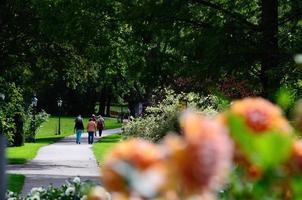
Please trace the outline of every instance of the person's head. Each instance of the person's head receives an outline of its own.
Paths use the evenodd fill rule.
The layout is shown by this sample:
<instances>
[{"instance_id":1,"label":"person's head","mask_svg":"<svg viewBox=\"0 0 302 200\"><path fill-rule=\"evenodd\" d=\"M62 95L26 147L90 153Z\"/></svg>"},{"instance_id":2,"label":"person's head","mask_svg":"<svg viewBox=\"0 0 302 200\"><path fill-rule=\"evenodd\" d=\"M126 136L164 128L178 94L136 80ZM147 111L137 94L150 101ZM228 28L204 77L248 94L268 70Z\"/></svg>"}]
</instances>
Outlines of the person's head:
<instances>
[{"instance_id":1,"label":"person's head","mask_svg":"<svg viewBox=\"0 0 302 200\"><path fill-rule=\"evenodd\" d=\"M76 119L77 122L81 122L82 120L82 119L81 115L78 115Z\"/></svg>"}]
</instances>

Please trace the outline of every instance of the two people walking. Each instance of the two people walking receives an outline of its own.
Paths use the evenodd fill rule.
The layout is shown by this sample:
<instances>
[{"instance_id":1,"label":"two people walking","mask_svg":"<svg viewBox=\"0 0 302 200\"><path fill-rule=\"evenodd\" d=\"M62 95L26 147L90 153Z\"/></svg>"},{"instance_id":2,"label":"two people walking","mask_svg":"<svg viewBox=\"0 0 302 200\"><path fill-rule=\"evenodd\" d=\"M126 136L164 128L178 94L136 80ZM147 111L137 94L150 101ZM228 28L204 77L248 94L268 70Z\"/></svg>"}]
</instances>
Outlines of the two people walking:
<instances>
[{"instance_id":1,"label":"two people walking","mask_svg":"<svg viewBox=\"0 0 302 200\"><path fill-rule=\"evenodd\" d=\"M93 144L94 138L95 135L96 137L96 131L97 129L99 133L99 137L101 137L103 129L105 128L104 120L102 116L99 116L97 119L94 114L89 119L89 121L87 125L88 139L88 144ZM81 143L81 136L84 130L83 120L81 116L80 115L76 118L75 122L76 138L76 143L79 144Z\"/></svg>"}]
</instances>

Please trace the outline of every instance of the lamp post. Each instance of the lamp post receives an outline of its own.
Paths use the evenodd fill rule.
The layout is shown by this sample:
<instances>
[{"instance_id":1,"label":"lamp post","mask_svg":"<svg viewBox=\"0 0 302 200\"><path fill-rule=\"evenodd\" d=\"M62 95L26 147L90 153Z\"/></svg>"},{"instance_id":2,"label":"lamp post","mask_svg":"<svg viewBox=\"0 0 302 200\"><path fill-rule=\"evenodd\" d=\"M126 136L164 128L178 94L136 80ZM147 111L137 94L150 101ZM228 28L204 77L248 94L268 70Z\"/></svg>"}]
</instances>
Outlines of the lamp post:
<instances>
[{"instance_id":1,"label":"lamp post","mask_svg":"<svg viewBox=\"0 0 302 200\"><path fill-rule=\"evenodd\" d=\"M36 124L36 110L38 102L38 100L35 94L32 99L33 114L32 129L32 134L31 138L32 137L31 139L34 143L35 139L35 135L36 127L35 128Z\"/></svg>"},{"instance_id":2,"label":"lamp post","mask_svg":"<svg viewBox=\"0 0 302 200\"><path fill-rule=\"evenodd\" d=\"M59 110L59 122L58 135L62 134L61 133L61 109L63 101L62 101L60 97L57 101L57 103Z\"/></svg>"},{"instance_id":3,"label":"lamp post","mask_svg":"<svg viewBox=\"0 0 302 200\"><path fill-rule=\"evenodd\" d=\"M5 153L6 141L5 137L3 133L2 118L2 116L0 116L0 199L5 199L6 187L6 177L5 173L6 163ZM0 93L0 101L3 102L4 102L5 98L5 95L2 93Z\"/></svg>"}]
</instances>

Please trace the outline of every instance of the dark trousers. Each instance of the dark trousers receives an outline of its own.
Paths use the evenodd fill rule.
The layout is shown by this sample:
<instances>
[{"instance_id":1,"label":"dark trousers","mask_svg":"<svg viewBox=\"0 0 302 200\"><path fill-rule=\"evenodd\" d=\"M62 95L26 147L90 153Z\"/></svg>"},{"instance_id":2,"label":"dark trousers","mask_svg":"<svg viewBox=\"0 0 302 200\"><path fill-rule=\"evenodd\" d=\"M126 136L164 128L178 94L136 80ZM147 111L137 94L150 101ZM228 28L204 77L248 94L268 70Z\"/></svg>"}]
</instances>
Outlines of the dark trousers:
<instances>
[{"instance_id":1,"label":"dark trousers","mask_svg":"<svg viewBox=\"0 0 302 200\"><path fill-rule=\"evenodd\" d=\"M99 137L101 137L102 133L102 130L104 129L98 129L99 133Z\"/></svg>"},{"instance_id":2,"label":"dark trousers","mask_svg":"<svg viewBox=\"0 0 302 200\"><path fill-rule=\"evenodd\" d=\"M88 144L93 144L94 138L94 132L88 132Z\"/></svg>"}]
</instances>

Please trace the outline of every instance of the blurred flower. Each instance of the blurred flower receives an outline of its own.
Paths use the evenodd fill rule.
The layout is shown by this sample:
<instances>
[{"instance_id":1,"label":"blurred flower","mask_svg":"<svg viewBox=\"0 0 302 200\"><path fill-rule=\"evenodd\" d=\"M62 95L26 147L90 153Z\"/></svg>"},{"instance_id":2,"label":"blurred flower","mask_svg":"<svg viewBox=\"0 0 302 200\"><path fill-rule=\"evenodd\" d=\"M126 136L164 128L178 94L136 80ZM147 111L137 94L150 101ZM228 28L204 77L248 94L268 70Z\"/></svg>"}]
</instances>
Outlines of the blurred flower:
<instances>
[{"instance_id":1,"label":"blurred flower","mask_svg":"<svg viewBox=\"0 0 302 200\"><path fill-rule=\"evenodd\" d=\"M17 200L17 198L15 197L10 197L6 200Z\"/></svg>"},{"instance_id":2,"label":"blurred flower","mask_svg":"<svg viewBox=\"0 0 302 200\"><path fill-rule=\"evenodd\" d=\"M302 100L299 100L296 104L294 111L294 115L295 113L294 118L295 124L297 129L302 132Z\"/></svg>"},{"instance_id":3,"label":"blurred flower","mask_svg":"<svg viewBox=\"0 0 302 200\"><path fill-rule=\"evenodd\" d=\"M136 139L132 139L118 144L107 156L107 158L102 168L102 178L106 187L110 191L119 192L129 194L134 191L145 197L150 197L156 195L162 187L164 180L164 168L161 157L161 153L157 147L153 144L146 141Z\"/></svg>"},{"instance_id":4,"label":"blurred flower","mask_svg":"<svg viewBox=\"0 0 302 200\"><path fill-rule=\"evenodd\" d=\"M111 196L103 187L97 186L98 187L94 187L89 193L87 197L87 200L111 200Z\"/></svg>"},{"instance_id":5,"label":"blurred flower","mask_svg":"<svg viewBox=\"0 0 302 200\"><path fill-rule=\"evenodd\" d=\"M181 119L181 124L184 131L185 139L184 143L182 139L176 136L170 136L166 138L164 143L166 146L168 154L170 157L170 168L176 170L174 176L180 175L180 183L187 193L204 194L210 191L211 192L218 191L225 182L231 167L233 151L233 143L229 137L226 129L216 121L207 119L195 113L187 111Z\"/></svg>"},{"instance_id":6,"label":"blurred flower","mask_svg":"<svg viewBox=\"0 0 302 200\"><path fill-rule=\"evenodd\" d=\"M6 194L7 197L13 197L14 193L14 192L11 191L7 191Z\"/></svg>"},{"instance_id":7,"label":"blurred flower","mask_svg":"<svg viewBox=\"0 0 302 200\"><path fill-rule=\"evenodd\" d=\"M74 183L79 184L80 184L81 180L79 177L75 177L73 180Z\"/></svg>"},{"instance_id":8,"label":"blurred flower","mask_svg":"<svg viewBox=\"0 0 302 200\"><path fill-rule=\"evenodd\" d=\"M297 168L297 170L302 172L302 140L298 140L294 142L293 149L293 161L292 159L294 167L296 170Z\"/></svg>"},{"instance_id":9,"label":"blurred flower","mask_svg":"<svg viewBox=\"0 0 302 200\"><path fill-rule=\"evenodd\" d=\"M283 133L291 133L291 128L286 119L283 117L281 109L270 102L262 98L244 98L246 99L236 101L231 105L230 112L236 116L242 117L247 125L253 132L258 133L274 130L280 131Z\"/></svg>"},{"instance_id":10,"label":"blurred flower","mask_svg":"<svg viewBox=\"0 0 302 200\"><path fill-rule=\"evenodd\" d=\"M248 168L248 177L254 180L259 179L262 175L263 172L262 172L261 168L255 165L251 165L250 163L250 166Z\"/></svg>"},{"instance_id":11,"label":"blurred flower","mask_svg":"<svg viewBox=\"0 0 302 200\"><path fill-rule=\"evenodd\" d=\"M80 199L83 200L87 200L87 195L85 195Z\"/></svg>"},{"instance_id":12,"label":"blurred flower","mask_svg":"<svg viewBox=\"0 0 302 200\"><path fill-rule=\"evenodd\" d=\"M68 187L65 192L65 195L68 196L73 196L75 193L75 187Z\"/></svg>"}]
</instances>

